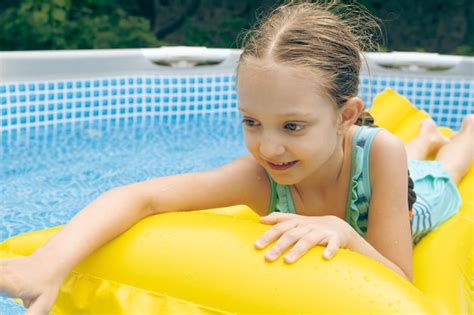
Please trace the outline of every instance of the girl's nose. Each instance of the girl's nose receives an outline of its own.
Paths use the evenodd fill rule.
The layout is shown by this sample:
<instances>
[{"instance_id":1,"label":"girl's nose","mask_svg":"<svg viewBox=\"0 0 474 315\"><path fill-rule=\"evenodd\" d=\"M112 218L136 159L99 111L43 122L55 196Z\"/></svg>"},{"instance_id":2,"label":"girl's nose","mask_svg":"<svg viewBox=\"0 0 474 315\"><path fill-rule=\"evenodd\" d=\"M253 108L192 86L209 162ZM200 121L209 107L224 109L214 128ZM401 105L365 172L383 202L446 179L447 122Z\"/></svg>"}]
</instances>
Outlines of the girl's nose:
<instances>
[{"instance_id":1,"label":"girl's nose","mask_svg":"<svg viewBox=\"0 0 474 315\"><path fill-rule=\"evenodd\" d=\"M280 142L276 140L278 139L267 137L262 137L259 149L262 156L262 157L271 161L276 161L280 155L281 156L285 151L285 146Z\"/></svg>"}]
</instances>

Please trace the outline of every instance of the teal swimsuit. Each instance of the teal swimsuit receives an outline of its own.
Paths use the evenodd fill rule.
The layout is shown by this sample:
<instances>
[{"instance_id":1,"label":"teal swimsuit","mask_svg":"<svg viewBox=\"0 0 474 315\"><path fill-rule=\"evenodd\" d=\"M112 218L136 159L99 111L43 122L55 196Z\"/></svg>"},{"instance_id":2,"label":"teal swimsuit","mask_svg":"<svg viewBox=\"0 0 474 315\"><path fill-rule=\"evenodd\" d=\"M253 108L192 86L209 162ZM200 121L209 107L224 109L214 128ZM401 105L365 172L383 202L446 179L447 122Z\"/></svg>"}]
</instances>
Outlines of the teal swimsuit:
<instances>
[{"instance_id":1,"label":"teal swimsuit","mask_svg":"<svg viewBox=\"0 0 474 315\"><path fill-rule=\"evenodd\" d=\"M460 194L448 175L437 161L408 161L408 167L415 185L414 189L417 195L417 199L413 206L413 215L410 222L414 244L418 242L422 237L445 221L459 210L461 202ZM365 236L367 232L369 206L371 197L369 166L370 146L376 134L383 129L363 126L357 129L353 137L352 146L352 165L350 187L348 194L346 212L346 220L361 236ZM277 184L268 173L272 192L269 212L296 213L290 190L288 185Z\"/></svg>"}]
</instances>

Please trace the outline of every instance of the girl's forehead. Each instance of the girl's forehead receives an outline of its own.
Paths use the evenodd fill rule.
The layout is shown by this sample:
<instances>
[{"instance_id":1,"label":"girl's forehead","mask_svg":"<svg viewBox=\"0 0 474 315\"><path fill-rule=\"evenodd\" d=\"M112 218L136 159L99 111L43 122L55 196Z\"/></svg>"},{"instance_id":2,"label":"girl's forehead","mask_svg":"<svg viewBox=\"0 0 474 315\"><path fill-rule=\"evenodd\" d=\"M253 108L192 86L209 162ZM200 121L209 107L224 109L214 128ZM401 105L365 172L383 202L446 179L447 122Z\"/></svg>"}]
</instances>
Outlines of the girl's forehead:
<instances>
[{"instance_id":1,"label":"girl's forehead","mask_svg":"<svg viewBox=\"0 0 474 315\"><path fill-rule=\"evenodd\" d=\"M242 63L239 65L238 78L257 78L259 79L266 76L271 75L290 78L307 82L308 81L315 82L319 81L315 74L308 69L301 67L297 67L290 65L278 63L271 61L261 61L257 59Z\"/></svg>"},{"instance_id":2,"label":"girl's forehead","mask_svg":"<svg viewBox=\"0 0 474 315\"><path fill-rule=\"evenodd\" d=\"M250 107L254 108L260 106L270 106L275 109L279 107L300 107L307 110L317 109L321 106L329 106L329 102L321 91L323 90L316 74L308 70L277 64L264 64L252 63L250 64L241 64L238 72L237 91L239 99L239 108L244 109Z\"/></svg>"}]
</instances>

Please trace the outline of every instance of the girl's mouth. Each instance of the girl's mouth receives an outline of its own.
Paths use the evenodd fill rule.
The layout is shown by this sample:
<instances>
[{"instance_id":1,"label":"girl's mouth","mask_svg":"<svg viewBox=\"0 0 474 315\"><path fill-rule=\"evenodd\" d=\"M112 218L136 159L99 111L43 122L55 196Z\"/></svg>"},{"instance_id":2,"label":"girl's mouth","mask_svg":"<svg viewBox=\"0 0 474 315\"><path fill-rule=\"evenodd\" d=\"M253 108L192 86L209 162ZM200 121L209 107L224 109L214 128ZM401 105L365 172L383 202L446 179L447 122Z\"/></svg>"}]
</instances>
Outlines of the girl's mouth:
<instances>
[{"instance_id":1,"label":"girl's mouth","mask_svg":"<svg viewBox=\"0 0 474 315\"><path fill-rule=\"evenodd\" d=\"M285 163L275 164L267 161L267 162L271 169L278 170L285 170L290 168L298 162L297 160L295 161Z\"/></svg>"}]
</instances>

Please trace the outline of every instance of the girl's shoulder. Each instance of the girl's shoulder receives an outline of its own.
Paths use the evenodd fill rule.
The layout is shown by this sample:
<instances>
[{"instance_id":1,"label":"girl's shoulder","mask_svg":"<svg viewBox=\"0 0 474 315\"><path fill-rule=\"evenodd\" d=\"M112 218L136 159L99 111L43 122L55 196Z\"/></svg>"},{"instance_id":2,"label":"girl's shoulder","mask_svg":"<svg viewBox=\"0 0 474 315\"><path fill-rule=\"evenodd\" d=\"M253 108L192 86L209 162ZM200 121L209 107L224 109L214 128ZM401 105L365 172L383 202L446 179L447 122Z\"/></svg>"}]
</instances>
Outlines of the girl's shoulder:
<instances>
[{"instance_id":1,"label":"girl's shoulder","mask_svg":"<svg viewBox=\"0 0 474 315\"><path fill-rule=\"evenodd\" d=\"M394 181L398 181L406 186L407 178L407 156L404 144L402 142L397 136L384 129L380 128L371 143L369 157L370 182L373 189L380 185L386 185Z\"/></svg>"},{"instance_id":2,"label":"girl's shoulder","mask_svg":"<svg viewBox=\"0 0 474 315\"><path fill-rule=\"evenodd\" d=\"M387 174L389 169L401 170L407 168L407 158L404 145L399 138L385 129L363 126L357 126L353 132L352 143L352 176L358 178L362 178L367 190L370 191L370 187L380 181L375 178L383 177Z\"/></svg>"},{"instance_id":3,"label":"girl's shoulder","mask_svg":"<svg viewBox=\"0 0 474 315\"><path fill-rule=\"evenodd\" d=\"M382 128L377 128L378 132L374 136L372 142L370 152L370 156L372 160L372 157L376 158L381 155L388 157L392 154L398 154L396 155L404 154L406 157L405 147L401 140L396 136L387 130Z\"/></svg>"},{"instance_id":4,"label":"girl's shoulder","mask_svg":"<svg viewBox=\"0 0 474 315\"><path fill-rule=\"evenodd\" d=\"M350 133L350 137L352 138L352 142L353 146L367 147L370 152L371 156L376 155L381 151L385 149L399 149L404 148L404 146L400 139L386 129L378 127L360 126L354 126Z\"/></svg>"}]
</instances>

